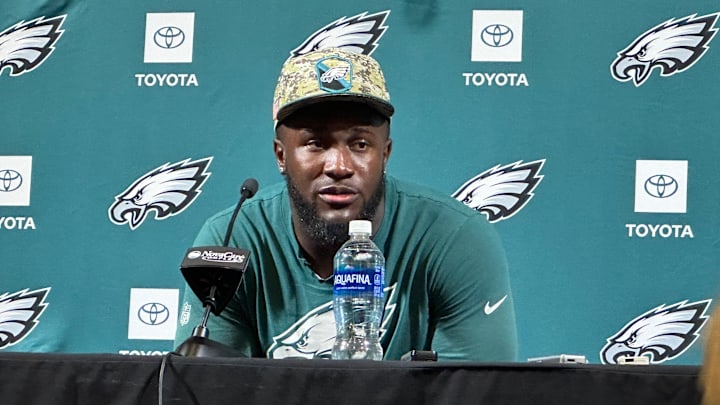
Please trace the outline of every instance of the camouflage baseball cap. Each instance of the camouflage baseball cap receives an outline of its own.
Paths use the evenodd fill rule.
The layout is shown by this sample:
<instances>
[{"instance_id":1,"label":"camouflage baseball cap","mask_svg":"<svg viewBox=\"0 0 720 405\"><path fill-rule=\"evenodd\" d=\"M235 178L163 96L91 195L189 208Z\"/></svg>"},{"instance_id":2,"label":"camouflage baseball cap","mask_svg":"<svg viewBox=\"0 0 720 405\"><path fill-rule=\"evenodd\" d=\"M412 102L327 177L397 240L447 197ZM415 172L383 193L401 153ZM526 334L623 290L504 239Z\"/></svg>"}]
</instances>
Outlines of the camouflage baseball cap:
<instances>
[{"instance_id":1,"label":"camouflage baseball cap","mask_svg":"<svg viewBox=\"0 0 720 405\"><path fill-rule=\"evenodd\" d=\"M276 125L298 109L305 106L332 98L333 101L355 101L365 103L373 107L384 116L389 118L394 113L394 108L390 103L390 97L386 87L384 77L378 62L369 56L336 48L327 48L287 59L283 66L275 90L273 106L273 119Z\"/></svg>"}]
</instances>

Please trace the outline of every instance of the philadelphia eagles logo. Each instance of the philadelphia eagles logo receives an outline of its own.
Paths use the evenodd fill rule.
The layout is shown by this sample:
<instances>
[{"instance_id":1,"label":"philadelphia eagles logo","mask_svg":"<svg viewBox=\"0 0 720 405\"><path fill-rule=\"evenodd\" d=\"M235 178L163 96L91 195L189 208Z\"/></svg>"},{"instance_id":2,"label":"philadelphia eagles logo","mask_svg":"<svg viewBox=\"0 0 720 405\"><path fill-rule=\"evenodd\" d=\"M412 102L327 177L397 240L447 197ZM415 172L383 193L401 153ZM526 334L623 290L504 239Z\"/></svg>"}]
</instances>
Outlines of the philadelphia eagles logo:
<instances>
[{"instance_id":1,"label":"philadelphia eagles logo","mask_svg":"<svg viewBox=\"0 0 720 405\"><path fill-rule=\"evenodd\" d=\"M54 50L54 45L64 32L61 27L67 15L62 15L47 19L41 17L28 22L21 21L0 33L0 75L7 66L10 72L10 76L18 76L31 71L41 65Z\"/></svg>"},{"instance_id":2,"label":"philadelphia eagles logo","mask_svg":"<svg viewBox=\"0 0 720 405\"><path fill-rule=\"evenodd\" d=\"M138 179L123 192L115 197L115 202L108 210L108 214L111 221L118 225L128 224L132 230L140 226L146 218L150 211L155 211L155 219L161 220L178 214L188 207L201 192L200 188L211 174L206 171L213 158L211 157L194 161L186 160L171 165L167 163L149 172Z\"/></svg>"},{"instance_id":3,"label":"philadelphia eagles logo","mask_svg":"<svg viewBox=\"0 0 720 405\"><path fill-rule=\"evenodd\" d=\"M649 356L651 364L658 364L678 357L690 347L696 340L699 332L708 318L705 313L712 300L708 299L687 304L687 300L676 303L668 306L662 305L643 314L629 322L622 330L612 337L607 339L607 343L601 351L600 357L603 364L617 364L620 358L630 356Z\"/></svg>"},{"instance_id":4,"label":"philadelphia eagles logo","mask_svg":"<svg viewBox=\"0 0 720 405\"><path fill-rule=\"evenodd\" d=\"M309 312L284 332L273 338L274 342L267 350L267 357L276 359L283 358L330 358L336 335L336 328L332 300ZM383 336L388 324L393 317L397 299L395 293L396 285L384 288L387 297L380 333Z\"/></svg>"},{"instance_id":5,"label":"philadelphia eagles logo","mask_svg":"<svg viewBox=\"0 0 720 405\"><path fill-rule=\"evenodd\" d=\"M630 46L618 53L618 57L611 66L611 74L616 80L624 82L632 80L636 87L642 85L648 78L652 70L656 68L660 71L661 76L669 76L687 69L697 62L705 53L717 30L714 26L720 12L699 17L695 14L676 20L671 19L647 31L637 38Z\"/></svg>"},{"instance_id":6,"label":"philadelphia eagles logo","mask_svg":"<svg viewBox=\"0 0 720 405\"><path fill-rule=\"evenodd\" d=\"M346 74L350 71L350 64L345 66L341 66L333 67L323 73L320 77L320 81L324 83L330 83L344 78Z\"/></svg>"},{"instance_id":7,"label":"philadelphia eagles logo","mask_svg":"<svg viewBox=\"0 0 720 405\"><path fill-rule=\"evenodd\" d=\"M347 51L369 55L374 51L387 28L384 24L391 10L380 12L369 15L365 12L349 18L343 17L323 27L310 36L299 46L290 52L291 57L299 56L314 51L327 48L340 48Z\"/></svg>"},{"instance_id":8,"label":"philadelphia eagles logo","mask_svg":"<svg viewBox=\"0 0 720 405\"><path fill-rule=\"evenodd\" d=\"M498 165L477 175L463 184L458 190L453 193L452 197L462 202L469 207L485 214L490 222L495 222L512 217L534 196L533 191L544 177L539 173L546 160L544 159L526 163L519 161L503 166Z\"/></svg>"},{"instance_id":9,"label":"philadelphia eagles logo","mask_svg":"<svg viewBox=\"0 0 720 405\"><path fill-rule=\"evenodd\" d=\"M5 293L0 296L0 348L14 345L24 339L34 328L39 323L38 319L45 309L48 304L44 301L51 288L48 287L28 292L27 288L12 294Z\"/></svg>"}]
</instances>

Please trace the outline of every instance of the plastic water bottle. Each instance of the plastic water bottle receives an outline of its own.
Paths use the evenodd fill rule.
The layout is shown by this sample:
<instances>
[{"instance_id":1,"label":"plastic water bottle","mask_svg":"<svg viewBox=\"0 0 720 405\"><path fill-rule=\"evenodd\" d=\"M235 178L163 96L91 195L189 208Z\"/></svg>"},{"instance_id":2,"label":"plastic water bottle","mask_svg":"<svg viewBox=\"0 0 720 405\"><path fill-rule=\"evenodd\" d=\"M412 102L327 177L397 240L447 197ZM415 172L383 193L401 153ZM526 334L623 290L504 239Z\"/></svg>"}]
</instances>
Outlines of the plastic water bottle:
<instances>
[{"instance_id":1,"label":"plastic water bottle","mask_svg":"<svg viewBox=\"0 0 720 405\"><path fill-rule=\"evenodd\" d=\"M358 359L383 360L383 351L379 337L384 305L384 280L385 260L383 254L370 238L372 225L368 220L353 220L349 225L350 239L339 249L334 258L334 295L333 305L337 331L335 342L332 352L332 359Z\"/></svg>"}]
</instances>

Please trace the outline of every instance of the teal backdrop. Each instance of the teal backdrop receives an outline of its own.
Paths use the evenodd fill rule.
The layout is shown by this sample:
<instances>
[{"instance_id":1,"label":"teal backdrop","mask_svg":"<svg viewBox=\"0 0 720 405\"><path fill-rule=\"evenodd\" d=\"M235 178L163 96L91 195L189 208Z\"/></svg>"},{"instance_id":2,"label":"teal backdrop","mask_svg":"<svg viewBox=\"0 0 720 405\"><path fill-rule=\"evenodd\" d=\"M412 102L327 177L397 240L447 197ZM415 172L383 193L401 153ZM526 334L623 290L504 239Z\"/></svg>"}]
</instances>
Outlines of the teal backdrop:
<instances>
[{"instance_id":1,"label":"teal backdrop","mask_svg":"<svg viewBox=\"0 0 720 405\"><path fill-rule=\"evenodd\" d=\"M720 188L719 171L720 39L714 39L720 3L706 0L572 1L426 0L343 2L262 2L207 0L80 1L4 0L0 9L0 351L159 354L171 351L175 320L182 316L180 261L206 217L237 202L241 181L254 176L262 187L281 181L272 153L272 96L279 68L292 51L320 29L342 18L383 16L383 32L372 55L382 63L396 114L392 121L393 153L387 170L394 175L452 194L475 176L530 166L536 169L520 203L493 221L503 240L510 265L520 341L520 360L558 354L584 355L592 363L608 362L604 351L618 341L632 347L635 340L647 339L645 349L637 352L655 363L698 364L702 358L702 326L712 311L720 282ZM126 191L160 167L198 166L199 189L183 205L163 214L155 208L133 217L113 215ZM626 328L635 332L632 338L617 336ZM659 333L672 338L656 346Z\"/></svg>"}]
</instances>

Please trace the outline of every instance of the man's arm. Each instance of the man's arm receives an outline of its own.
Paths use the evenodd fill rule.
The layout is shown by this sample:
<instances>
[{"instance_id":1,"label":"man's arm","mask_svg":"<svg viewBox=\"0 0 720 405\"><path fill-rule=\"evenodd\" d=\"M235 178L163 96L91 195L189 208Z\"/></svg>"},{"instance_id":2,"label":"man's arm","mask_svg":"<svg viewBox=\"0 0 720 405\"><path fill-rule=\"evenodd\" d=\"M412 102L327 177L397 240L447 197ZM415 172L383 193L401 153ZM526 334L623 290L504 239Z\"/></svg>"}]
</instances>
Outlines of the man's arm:
<instances>
[{"instance_id":1,"label":"man's arm","mask_svg":"<svg viewBox=\"0 0 720 405\"><path fill-rule=\"evenodd\" d=\"M443 250L446 254L442 257L431 258L433 273L430 281L431 329L435 331L432 340L432 349L437 351L441 360L510 361L517 360L517 337L513 299L510 287L507 261L500 240L493 227L479 216L467 221L447 242Z\"/></svg>"}]
</instances>

